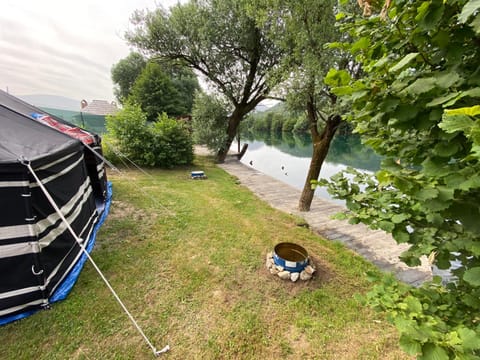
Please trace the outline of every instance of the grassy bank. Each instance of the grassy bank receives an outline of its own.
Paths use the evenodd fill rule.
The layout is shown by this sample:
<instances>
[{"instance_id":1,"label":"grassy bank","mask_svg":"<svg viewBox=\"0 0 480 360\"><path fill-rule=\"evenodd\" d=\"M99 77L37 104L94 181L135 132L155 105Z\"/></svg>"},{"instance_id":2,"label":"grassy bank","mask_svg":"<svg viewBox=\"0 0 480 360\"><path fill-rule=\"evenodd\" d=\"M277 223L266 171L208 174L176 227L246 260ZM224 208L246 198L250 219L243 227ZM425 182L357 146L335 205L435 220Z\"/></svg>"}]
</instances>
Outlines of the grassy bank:
<instances>
[{"instance_id":1,"label":"grassy bank","mask_svg":"<svg viewBox=\"0 0 480 360\"><path fill-rule=\"evenodd\" d=\"M100 233L92 256L158 349L169 343L171 350L164 358L175 359L407 359L398 348L396 333L379 315L362 306L353 296L357 293L363 293L369 289L364 273L374 267L341 246L321 239L305 227L297 226L297 219L270 208L205 158L200 158L192 169L150 171L152 178L137 171L125 171L120 175L110 173L114 194L111 213ZM88 262L68 299L26 319L0 328L2 359L152 359L152 354ZM312 256L319 271L310 282L294 283L283 281L269 274L265 267L265 255L276 244L283 241L294 241L304 246ZM208 176L207 180L189 180L189 171L202 168Z\"/></svg>"}]
</instances>

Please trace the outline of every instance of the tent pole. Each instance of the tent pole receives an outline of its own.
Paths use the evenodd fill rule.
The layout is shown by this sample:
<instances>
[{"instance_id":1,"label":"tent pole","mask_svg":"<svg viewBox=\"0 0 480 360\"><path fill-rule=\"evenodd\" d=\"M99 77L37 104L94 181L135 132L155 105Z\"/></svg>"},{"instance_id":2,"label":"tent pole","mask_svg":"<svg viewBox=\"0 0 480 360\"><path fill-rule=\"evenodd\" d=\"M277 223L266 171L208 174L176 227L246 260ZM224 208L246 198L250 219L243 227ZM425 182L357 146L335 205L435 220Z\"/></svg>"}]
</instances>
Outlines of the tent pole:
<instances>
[{"instance_id":1,"label":"tent pole","mask_svg":"<svg viewBox=\"0 0 480 360\"><path fill-rule=\"evenodd\" d=\"M90 145L83 143L83 145L89 149L93 154L106 163L109 167L118 172L119 172L119 169L117 168L109 161L103 156L91 147Z\"/></svg>"},{"instance_id":2,"label":"tent pole","mask_svg":"<svg viewBox=\"0 0 480 360\"><path fill-rule=\"evenodd\" d=\"M42 191L47 198L49 202L66 225L68 229L71 234L75 239L83 252L87 257L95 269L111 292L124 311L132 322L137 330L151 349L154 355L157 356L168 351L171 348L167 344L163 349L159 350L156 349L140 327L137 322L126 307L109 282L98 267L86 249L83 243L82 244L82 239L78 237L70 225L45 187L31 166L30 162L21 161L29 170L34 177Z\"/></svg>"}]
</instances>

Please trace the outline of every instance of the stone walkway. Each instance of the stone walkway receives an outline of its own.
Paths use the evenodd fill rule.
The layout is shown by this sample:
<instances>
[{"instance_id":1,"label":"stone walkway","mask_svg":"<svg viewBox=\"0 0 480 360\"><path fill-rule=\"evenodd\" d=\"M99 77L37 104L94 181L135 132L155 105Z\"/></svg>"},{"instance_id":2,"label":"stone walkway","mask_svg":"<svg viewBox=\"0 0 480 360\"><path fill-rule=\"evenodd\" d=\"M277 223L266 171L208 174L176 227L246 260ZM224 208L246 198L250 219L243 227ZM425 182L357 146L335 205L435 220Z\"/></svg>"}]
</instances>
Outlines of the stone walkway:
<instances>
[{"instance_id":1,"label":"stone walkway","mask_svg":"<svg viewBox=\"0 0 480 360\"><path fill-rule=\"evenodd\" d=\"M331 215L341 211L343 207L315 196L311 206L310 212L301 212L297 210L297 206L301 191L243 164L234 157L228 156L226 162L218 166L239 179L240 183L248 188L260 198L279 210L296 215L304 219L313 231L330 240L339 241L377 266L383 271L395 273L399 280L416 286L427 280L431 279L432 275L431 269L426 258L419 267L409 267L399 260L399 255L407 248L406 244L398 245L390 235L380 230L373 231L362 224L353 225L345 221L331 219ZM196 148L195 153L206 155L205 149Z\"/></svg>"}]
</instances>

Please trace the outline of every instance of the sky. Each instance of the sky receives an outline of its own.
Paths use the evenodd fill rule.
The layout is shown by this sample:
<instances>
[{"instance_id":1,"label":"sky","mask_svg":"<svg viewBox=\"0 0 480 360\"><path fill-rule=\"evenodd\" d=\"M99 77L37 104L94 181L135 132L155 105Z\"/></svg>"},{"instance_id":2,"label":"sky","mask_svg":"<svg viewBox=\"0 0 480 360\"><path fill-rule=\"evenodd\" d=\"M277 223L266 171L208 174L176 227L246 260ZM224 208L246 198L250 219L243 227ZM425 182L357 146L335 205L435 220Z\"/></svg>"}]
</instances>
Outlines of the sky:
<instances>
[{"instance_id":1,"label":"sky","mask_svg":"<svg viewBox=\"0 0 480 360\"><path fill-rule=\"evenodd\" d=\"M154 9L159 5L168 8L179 1L175 0L86 0L80 1L60 0L2 0L0 4L0 89L7 91L16 96L38 94L63 96L79 101L84 99L89 102L94 99L114 101L113 86L110 76L111 66L128 55L131 49L123 38L125 31L132 27L129 20L133 12L138 9Z\"/></svg>"}]
</instances>

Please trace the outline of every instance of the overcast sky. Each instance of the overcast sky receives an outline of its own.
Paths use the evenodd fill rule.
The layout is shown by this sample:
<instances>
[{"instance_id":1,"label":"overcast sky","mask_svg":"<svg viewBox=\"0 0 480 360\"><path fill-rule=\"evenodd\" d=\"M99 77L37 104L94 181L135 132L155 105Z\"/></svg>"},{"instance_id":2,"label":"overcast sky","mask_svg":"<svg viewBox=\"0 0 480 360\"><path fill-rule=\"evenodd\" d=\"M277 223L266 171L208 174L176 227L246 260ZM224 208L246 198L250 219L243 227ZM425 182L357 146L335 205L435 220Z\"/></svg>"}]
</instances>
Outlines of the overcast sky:
<instances>
[{"instance_id":1,"label":"overcast sky","mask_svg":"<svg viewBox=\"0 0 480 360\"><path fill-rule=\"evenodd\" d=\"M167 9L178 0L87 0L79 1L57 0L1 0L0 7L0 88L16 95L44 94L65 96L79 101L83 99L90 101L94 99L114 100L113 85L109 76L112 65L128 55L130 50L123 38L124 33L130 26L129 18L136 9L154 9L158 3Z\"/></svg>"}]
</instances>

